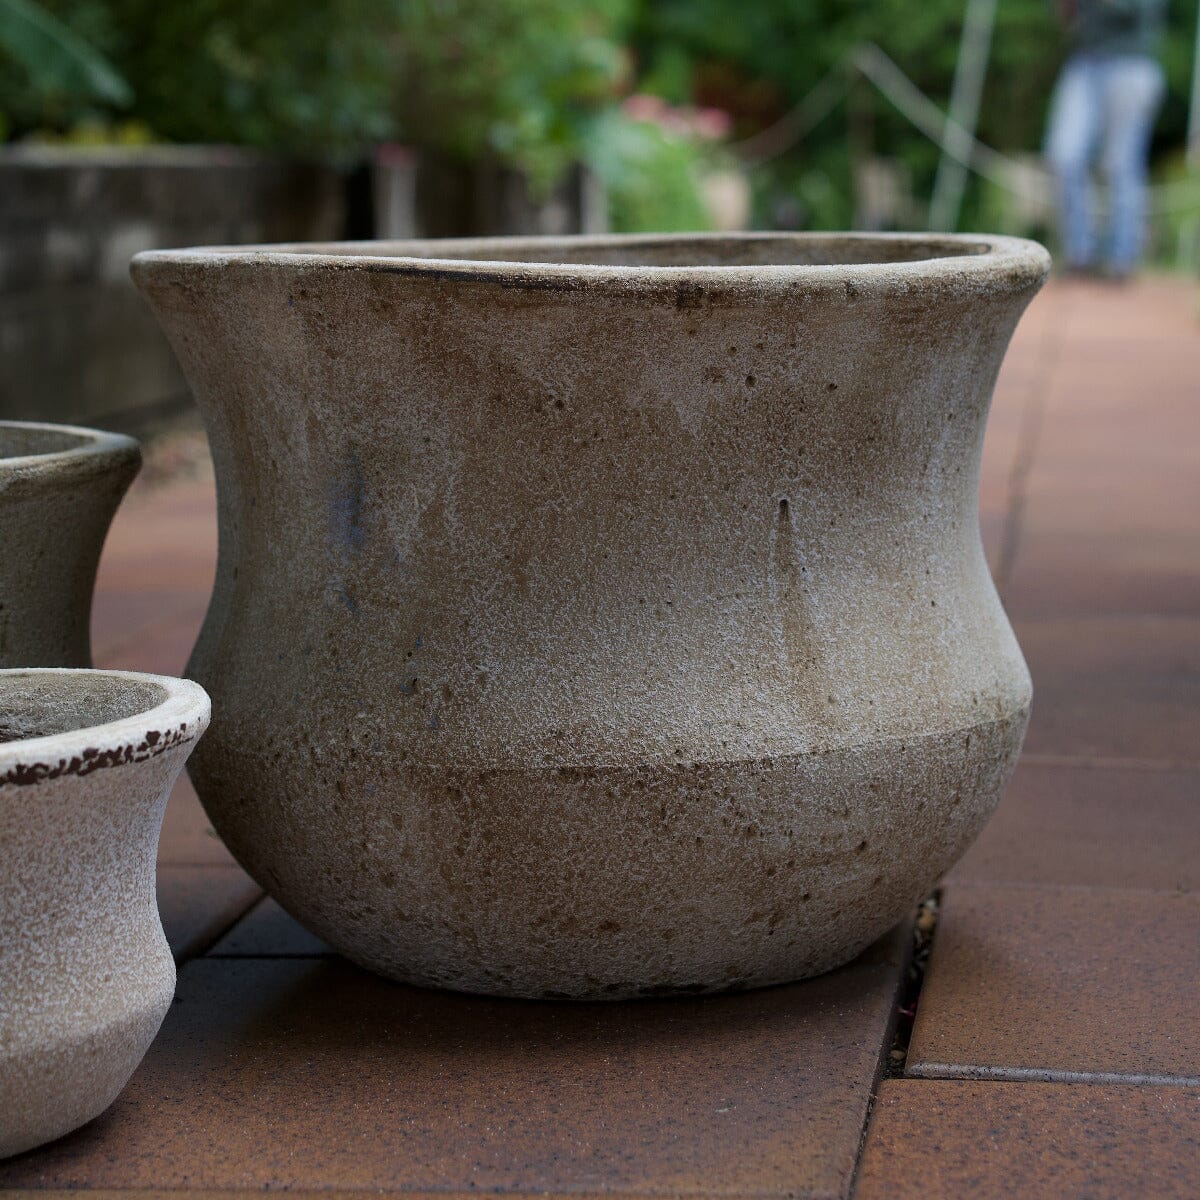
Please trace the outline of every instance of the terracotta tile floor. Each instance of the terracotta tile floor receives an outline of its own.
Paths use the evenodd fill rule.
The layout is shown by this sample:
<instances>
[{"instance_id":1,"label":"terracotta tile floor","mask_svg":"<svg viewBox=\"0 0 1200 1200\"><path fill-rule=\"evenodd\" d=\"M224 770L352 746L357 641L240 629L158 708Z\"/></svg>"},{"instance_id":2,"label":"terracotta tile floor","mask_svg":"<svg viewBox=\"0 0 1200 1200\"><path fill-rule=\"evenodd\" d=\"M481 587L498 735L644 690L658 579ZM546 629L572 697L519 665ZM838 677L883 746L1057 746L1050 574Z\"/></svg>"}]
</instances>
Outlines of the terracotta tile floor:
<instances>
[{"instance_id":1,"label":"terracotta tile floor","mask_svg":"<svg viewBox=\"0 0 1200 1200\"><path fill-rule=\"evenodd\" d=\"M215 838L186 780L170 802L160 850L160 906L181 966L177 1002L149 1056L111 1112L59 1143L0 1165L0 1186L45 1193L85 1188L125 1197L187 1190L234 1196L277 1187L303 1193L822 1197L1195 1197L1200 1149L1200 1029L1195 999L1200 957L1200 294L1183 282L1152 278L1125 290L1054 283L1032 306L1001 374L982 467L981 523L986 549L1034 674L1037 699L1024 760L995 821L947 881L908 1056L889 1053L909 941L903 927L847 969L801 985L716 1000L606 1007L517 1004L425 993L388 984L345 964L262 894ZM103 562L94 612L94 651L99 664L182 673L206 600L215 557L214 500L208 476L166 479L138 483L115 523Z\"/></svg>"}]
</instances>

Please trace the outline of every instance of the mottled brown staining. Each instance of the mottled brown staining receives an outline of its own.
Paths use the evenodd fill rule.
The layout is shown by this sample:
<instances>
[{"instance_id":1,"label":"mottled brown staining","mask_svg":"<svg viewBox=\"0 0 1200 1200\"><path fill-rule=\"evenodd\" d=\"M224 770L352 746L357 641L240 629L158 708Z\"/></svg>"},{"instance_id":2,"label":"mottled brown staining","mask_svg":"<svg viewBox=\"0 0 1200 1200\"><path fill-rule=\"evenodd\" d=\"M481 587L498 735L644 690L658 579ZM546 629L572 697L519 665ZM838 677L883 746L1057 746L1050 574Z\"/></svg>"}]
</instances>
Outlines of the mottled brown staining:
<instances>
[{"instance_id":1,"label":"mottled brown staining","mask_svg":"<svg viewBox=\"0 0 1200 1200\"><path fill-rule=\"evenodd\" d=\"M85 748L80 754L67 759L59 759L57 763L17 763L0 777L0 786L28 786L69 776L86 776L98 770L144 762L194 740L186 722L177 728L167 732L151 731L139 742L102 750L95 747Z\"/></svg>"}]
</instances>

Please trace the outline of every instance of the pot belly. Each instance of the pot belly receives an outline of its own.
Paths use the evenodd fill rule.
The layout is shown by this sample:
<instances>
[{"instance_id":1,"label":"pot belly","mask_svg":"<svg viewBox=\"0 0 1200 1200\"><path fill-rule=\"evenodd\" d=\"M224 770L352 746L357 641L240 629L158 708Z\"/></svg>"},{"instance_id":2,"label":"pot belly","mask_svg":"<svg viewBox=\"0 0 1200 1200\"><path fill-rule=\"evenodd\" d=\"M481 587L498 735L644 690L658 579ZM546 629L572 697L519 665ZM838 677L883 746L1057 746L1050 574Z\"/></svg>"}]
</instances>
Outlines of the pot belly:
<instances>
[{"instance_id":1,"label":"pot belly","mask_svg":"<svg viewBox=\"0 0 1200 1200\"><path fill-rule=\"evenodd\" d=\"M904 915L975 837L997 802L1019 751L1029 711L1023 706L979 724L824 752L748 761L648 763L634 767L456 768L416 764L375 745L320 746L298 731L266 732L235 745L227 736L210 736L193 760L197 785L218 828L238 858L301 922L359 964L404 982L500 995L617 998L752 987L807 977L846 962Z\"/></svg>"},{"instance_id":2,"label":"pot belly","mask_svg":"<svg viewBox=\"0 0 1200 1200\"><path fill-rule=\"evenodd\" d=\"M221 558L212 608L189 671L213 694L214 722L191 765L216 829L251 873L306 925L356 961L402 980L501 994L612 997L744 987L803 977L845 961L897 920L965 847L995 804L1025 729L1030 680L983 563L975 498L987 401L1011 330L1047 267L1044 253L1013 242L754 238L729 240L496 245L468 268L364 256L215 253L145 257L135 270L178 349L210 432L220 496Z\"/></svg>"}]
</instances>

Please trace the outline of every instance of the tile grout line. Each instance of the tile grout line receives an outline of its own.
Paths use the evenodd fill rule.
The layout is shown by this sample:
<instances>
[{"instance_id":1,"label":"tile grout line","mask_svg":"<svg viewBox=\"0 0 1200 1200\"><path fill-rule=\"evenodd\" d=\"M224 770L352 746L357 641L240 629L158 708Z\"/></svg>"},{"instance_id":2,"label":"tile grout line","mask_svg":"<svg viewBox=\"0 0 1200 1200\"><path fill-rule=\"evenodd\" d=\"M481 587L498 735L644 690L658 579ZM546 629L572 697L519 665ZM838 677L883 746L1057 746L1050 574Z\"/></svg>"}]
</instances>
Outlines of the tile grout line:
<instances>
[{"instance_id":1,"label":"tile grout line","mask_svg":"<svg viewBox=\"0 0 1200 1200\"><path fill-rule=\"evenodd\" d=\"M213 953L215 948L224 937L230 936L241 923L250 919L256 911L265 906L270 898L265 889L260 888L258 896L226 931L209 945L201 956L205 958L243 957L234 955Z\"/></svg>"},{"instance_id":2,"label":"tile grout line","mask_svg":"<svg viewBox=\"0 0 1200 1200\"><path fill-rule=\"evenodd\" d=\"M913 1027L910 1020L905 1028L901 1020L906 1009L911 1009L914 1015L925 976L925 968L937 923L938 893L934 892L918 906L914 919L908 950L892 1000L890 1019L884 1037L885 1053L881 1054L868 1094L867 1105L845 1197L853 1197L857 1189L859 1174L881 1083L898 1076L892 1056L897 1052L897 1041L903 1041L905 1055ZM933 919L922 928L922 916L930 913Z\"/></svg>"},{"instance_id":3,"label":"tile grout line","mask_svg":"<svg viewBox=\"0 0 1200 1200\"><path fill-rule=\"evenodd\" d=\"M1165 772L1200 772L1200 760L1174 759L1146 759L1089 755L1066 755L1027 753L1020 756L1019 765L1045 768L1114 771L1138 771L1146 773Z\"/></svg>"},{"instance_id":4,"label":"tile grout line","mask_svg":"<svg viewBox=\"0 0 1200 1200\"><path fill-rule=\"evenodd\" d=\"M940 890L960 891L998 889L1017 891L1027 890L1049 892L1099 893L1112 896L1117 895L1154 896L1175 898L1194 895L1196 889L1182 885L1163 887L1061 882L993 877L977 877L957 878L952 875L944 878Z\"/></svg>"},{"instance_id":5,"label":"tile grout line","mask_svg":"<svg viewBox=\"0 0 1200 1200\"><path fill-rule=\"evenodd\" d=\"M191 962L208 957L208 952L233 931L250 912L254 908L265 899L266 893L258 887L257 894L243 906L238 908L235 914L229 919L217 925L216 930L198 938L188 953L182 954L176 959L177 970Z\"/></svg>"},{"instance_id":6,"label":"tile grout line","mask_svg":"<svg viewBox=\"0 0 1200 1200\"><path fill-rule=\"evenodd\" d=\"M969 1067L938 1063L924 1063L905 1077L916 1080L950 1080L964 1082L1054 1083L1072 1085L1084 1085L1171 1086L1183 1088L1200 1088L1200 1076L1141 1073L1070 1071L1036 1068L973 1066Z\"/></svg>"}]
</instances>

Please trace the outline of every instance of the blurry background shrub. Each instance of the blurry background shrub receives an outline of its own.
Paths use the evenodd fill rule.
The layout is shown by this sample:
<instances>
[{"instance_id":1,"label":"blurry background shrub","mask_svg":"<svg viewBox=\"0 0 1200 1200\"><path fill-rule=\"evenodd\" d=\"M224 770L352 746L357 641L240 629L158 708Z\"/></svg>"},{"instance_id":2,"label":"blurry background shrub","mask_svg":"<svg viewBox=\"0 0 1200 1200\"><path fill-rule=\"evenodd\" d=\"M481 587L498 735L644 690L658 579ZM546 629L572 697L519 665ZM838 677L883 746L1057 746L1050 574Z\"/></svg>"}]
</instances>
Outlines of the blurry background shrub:
<instances>
[{"instance_id":1,"label":"blurry background shrub","mask_svg":"<svg viewBox=\"0 0 1200 1200\"><path fill-rule=\"evenodd\" d=\"M391 132L390 100L394 77L394 52L383 35L389 29L375 0L92 0L37 0L40 6L111 63L132 89L131 103L123 109L161 141L231 143L310 157L348 155ZM13 61L0 67L0 105L14 134L71 133L79 124L94 130L101 121L121 114L122 108L80 91L48 90L44 71Z\"/></svg>"},{"instance_id":2,"label":"blurry background shrub","mask_svg":"<svg viewBox=\"0 0 1200 1200\"><path fill-rule=\"evenodd\" d=\"M616 232L709 230L721 223L705 195L705 182L730 165L719 144L729 131L729 116L721 110L670 106L658 96L642 93L631 97L619 108L607 110L591 123L585 145L586 159L602 181L606 193L610 226Z\"/></svg>"},{"instance_id":3,"label":"blurry background shrub","mask_svg":"<svg viewBox=\"0 0 1200 1200\"><path fill-rule=\"evenodd\" d=\"M922 92L943 108L952 86L965 0L736 0L255 0L0 0L0 136L122 141L223 142L348 163L379 141L400 141L455 162L489 162L524 174L532 192L548 193L580 161L591 166L606 186L611 224L618 229L704 228L725 222L720 210L746 181L752 192L751 221L767 228L921 225L940 150L862 78L852 83L844 100L804 136L738 173L731 170L739 141L771 126L864 42L878 43ZM1015 159L1018 177L1040 148L1045 111L1064 45L1048 0L999 0L977 135ZM1170 0L1171 20L1164 55L1170 89L1156 132L1156 157L1164 162L1184 144L1192 64L1196 0ZM1025 196L973 178L965 196L959 227L1038 232L1045 214ZM724 112L723 136L679 124L678 113Z\"/></svg>"},{"instance_id":4,"label":"blurry background shrub","mask_svg":"<svg viewBox=\"0 0 1200 1200\"><path fill-rule=\"evenodd\" d=\"M597 112L617 102L630 74L631 63L622 38L633 0L403 0L392 8L397 129L400 138L466 162L488 157L526 172L536 190L548 190L585 153L591 121Z\"/></svg>"},{"instance_id":5,"label":"blurry background shrub","mask_svg":"<svg viewBox=\"0 0 1200 1200\"><path fill-rule=\"evenodd\" d=\"M0 140L7 136L14 126L52 124L69 125L94 107L120 109L130 106L134 93L109 61L81 34L59 20L36 0L0 0Z\"/></svg>"}]
</instances>

